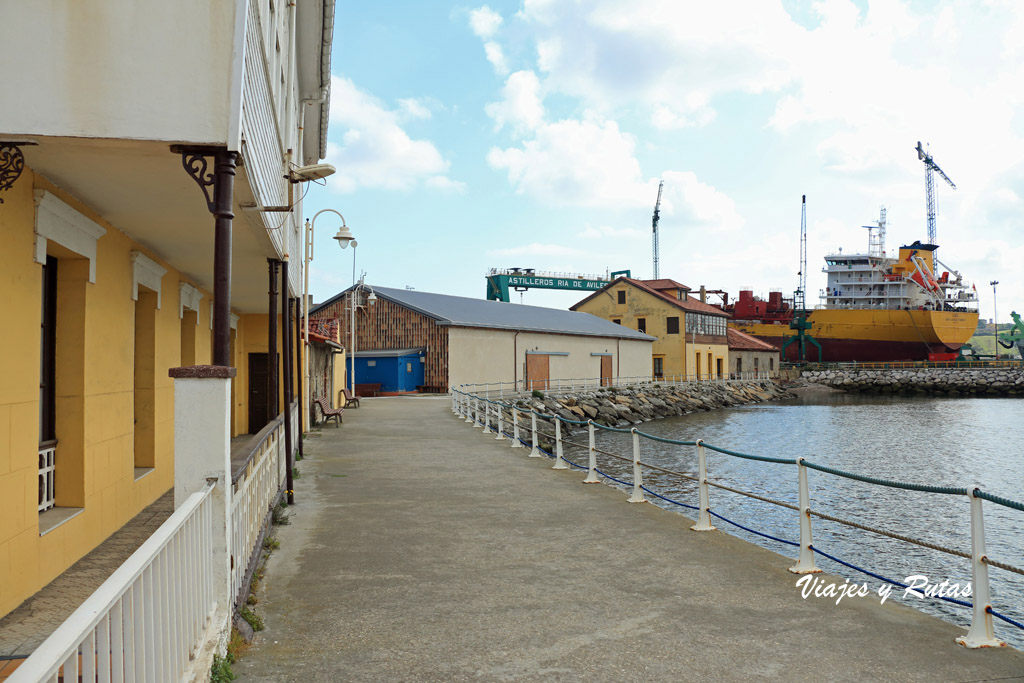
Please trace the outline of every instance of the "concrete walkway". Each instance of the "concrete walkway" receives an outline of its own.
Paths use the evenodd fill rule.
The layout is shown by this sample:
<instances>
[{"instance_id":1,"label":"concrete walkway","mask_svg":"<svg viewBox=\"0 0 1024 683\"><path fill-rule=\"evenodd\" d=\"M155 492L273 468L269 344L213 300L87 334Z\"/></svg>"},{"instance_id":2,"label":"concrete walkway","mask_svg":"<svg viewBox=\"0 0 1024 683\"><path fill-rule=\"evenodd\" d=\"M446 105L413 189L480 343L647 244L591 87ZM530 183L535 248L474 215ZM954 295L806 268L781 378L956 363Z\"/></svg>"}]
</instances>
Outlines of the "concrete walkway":
<instances>
[{"instance_id":1,"label":"concrete walkway","mask_svg":"<svg viewBox=\"0 0 1024 683\"><path fill-rule=\"evenodd\" d=\"M604 485L582 486L583 473L552 471L550 459L533 459L454 418L445 398L364 399L361 409L347 411L342 428L325 427L320 438L308 438L291 524L278 529L281 548L271 557L257 608L268 627L234 668L241 681L438 680L737 680L761 678L781 680L1024 681L1024 654L1014 650L969 651L953 643L963 630L889 600L883 607L876 598L846 600L802 599L786 558L720 532L693 533L686 519L651 505L626 503L624 493Z\"/></svg>"}]
</instances>

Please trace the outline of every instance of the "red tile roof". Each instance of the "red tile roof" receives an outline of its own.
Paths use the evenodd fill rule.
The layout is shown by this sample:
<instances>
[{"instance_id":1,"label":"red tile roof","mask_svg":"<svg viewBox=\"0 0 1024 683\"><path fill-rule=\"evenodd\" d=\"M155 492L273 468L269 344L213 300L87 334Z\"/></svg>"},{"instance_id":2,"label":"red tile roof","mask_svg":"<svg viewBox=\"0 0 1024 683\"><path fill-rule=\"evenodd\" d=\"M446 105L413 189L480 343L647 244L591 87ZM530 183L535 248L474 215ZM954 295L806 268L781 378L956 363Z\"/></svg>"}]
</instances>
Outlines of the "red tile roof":
<instances>
[{"instance_id":1,"label":"red tile roof","mask_svg":"<svg viewBox=\"0 0 1024 683\"><path fill-rule=\"evenodd\" d=\"M673 289L684 289L688 291L692 290L687 286L671 279L655 279L651 280L640 280L649 287L656 290Z\"/></svg>"},{"instance_id":2,"label":"red tile roof","mask_svg":"<svg viewBox=\"0 0 1024 683\"><path fill-rule=\"evenodd\" d=\"M626 282L651 295L662 299L687 312L707 314L727 318L731 316L720 308L701 302L697 299L688 295L682 300L653 288L645 281L624 277L620 277L570 307L570 310L577 310L579 306L615 285L621 282ZM675 282L670 280L660 280L652 282ZM677 288L685 286L677 284Z\"/></svg>"},{"instance_id":3,"label":"red tile roof","mask_svg":"<svg viewBox=\"0 0 1024 683\"><path fill-rule=\"evenodd\" d=\"M774 346L736 329L729 327L727 329L728 347L731 350L746 351L764 351L779 352Z\"/></svg>"}]
</instances>

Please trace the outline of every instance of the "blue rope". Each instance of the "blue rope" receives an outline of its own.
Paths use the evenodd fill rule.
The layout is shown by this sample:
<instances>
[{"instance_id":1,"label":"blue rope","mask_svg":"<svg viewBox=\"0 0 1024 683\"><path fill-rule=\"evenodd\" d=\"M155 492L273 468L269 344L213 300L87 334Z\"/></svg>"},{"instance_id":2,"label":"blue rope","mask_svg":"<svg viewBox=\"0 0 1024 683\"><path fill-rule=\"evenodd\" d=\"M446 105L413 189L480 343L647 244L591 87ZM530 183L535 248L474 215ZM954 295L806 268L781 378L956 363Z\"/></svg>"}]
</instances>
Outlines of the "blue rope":
<instances>
[{"instance_id":1,"label":"blue rope","mask_svg":"<svg viewBox=\"0 0 1024 683\"><path fill-rule=\"evenodd\" d=\"M1011 618L1001 614L997 612L989 606L986 611L993 616L1002 620L1020 629L1024 630L1024 624L1018 622Z\"/></svg>"},{"instance_id":2,"label":"blue rope","mask_svg":"<svg viewBox=\"0 0 1024 683\"><path fill-rule=\"evenodd\" d=\"M709 509L709 514L715 517L744 530L759 536L785 544L799 547L800 544L764 533L755 530L728 519Z\"/></svg>"},{"instance_id":3,"label":"blue rope","mask_svg":"<svg viewBox=\"0 0 1024 683\"><path fill-rule=\"evenodd\" d=\"M626 486L633 486L633 482L629 482L618 479L598 469L594 471L608 479Z\"/></svg>"},{"instance_id":4,"label":"blue rope","mask_svg":"<svg viewBox=\"0 0 1024 683\"><path fill-rule=\"evenodd\" d=\"M882 581L905 589L910 587L903 583L883 576L839 559L817 548L812 545L811 548L814 552L842 565ZM935 599L939 599L954 604L967 607L974 607L971 602L964 601L953 598L941 596L925 596Z\"/></svg>"},{"instance_id":5,"label":"blue rope","mask_svg":"<svg viewBox=\"0 0 1024 683\"><path fill-rule=\"evenodd\" d=\"M699 510L699 507L693 506L664 496L652 490L645 486L641 486L642 490L658 498L679 506L694 510Z\"/></svg>"}]
</instances>

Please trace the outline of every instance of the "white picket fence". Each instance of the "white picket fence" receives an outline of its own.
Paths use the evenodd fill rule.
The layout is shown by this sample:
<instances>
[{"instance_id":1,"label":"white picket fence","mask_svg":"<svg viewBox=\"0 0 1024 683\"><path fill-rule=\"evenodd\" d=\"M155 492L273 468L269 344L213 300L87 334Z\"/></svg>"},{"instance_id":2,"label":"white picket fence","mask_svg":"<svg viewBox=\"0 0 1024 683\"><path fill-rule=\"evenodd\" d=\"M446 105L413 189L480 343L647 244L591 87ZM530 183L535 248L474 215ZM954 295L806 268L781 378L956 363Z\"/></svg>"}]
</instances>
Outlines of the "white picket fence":
<instances>
[{"instance_id":1,"label":"white picket fence","mask_svg":"<svg viewBox=\"0 0 1024 683\"><path fill-rule=\"evenodd\" d=\"M191 658L201 645L216 604L211 579L213 520L211 500L215 483L208 483L202 491L192 494L140 548L120 567L15 671L9 681L136 681L181 680Z\"/></svg>"}]
</instances>

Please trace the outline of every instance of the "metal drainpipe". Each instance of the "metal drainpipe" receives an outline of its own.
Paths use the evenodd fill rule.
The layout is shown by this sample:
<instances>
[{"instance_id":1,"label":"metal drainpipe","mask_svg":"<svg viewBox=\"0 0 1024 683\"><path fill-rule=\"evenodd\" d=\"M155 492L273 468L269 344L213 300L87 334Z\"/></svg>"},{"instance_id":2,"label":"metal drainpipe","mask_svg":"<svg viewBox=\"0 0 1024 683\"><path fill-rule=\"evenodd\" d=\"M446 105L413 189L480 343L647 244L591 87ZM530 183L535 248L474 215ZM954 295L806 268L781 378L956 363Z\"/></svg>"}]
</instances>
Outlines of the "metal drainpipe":
<instances>
[{"instance_id":1,"label":"metal drainpipe","mask_svg":"<svg viewBox=\"0 0 1024 683\"><path fill-rule=\"evenodd\" d=\"M301 329L301 310L300 301L298 297L294 299L295 309L295 336L297 340L295 344L296 355L295 360L297 392L298 425L297 446L300 459L304 458L303 449L303 435L306 430L304 420L305 412L303 408L303 403L308 394L308 390L304 393L303 384L302 360L308 353L308 343L303 340Z\"/></svg>"},{"instance_id":2,"label":"metal drainpipe","mask_svg":"<svg viewBox=\"0 0 1024 683\"><path fill-rule=\"evenodd\" d=\"M287 501L289 505L294 504L293 477L292 431L291 416L292 388L292 373L290 303L288 296L289 287L288 276L288 262L284 260L281 272L282 306L282 364L285 408L284 413L286 468L286 479Z\"/></svg>"},{"instance_id":3,"label":"metal drainpipe","mask_svg":"<svg viewBox=\"0 0 1024 683\"><path fill-rule=\"evenodd\" d=\"M267 422L271 422L276 418L279 405L277 350L277 319L278 313L277 298L277 270L279 263L276 259L268 259L269 280L268 341L267 378L268 389Z\"/></svg>"},{"instance_id":4,"label":"metal drainpipe","mask_svg":"<svg viewBox=\"0 0 1024 683\"><path fill-rule=\"evenodd\" d=\"M518 361L517 342L517 338L520 333L521 332L517 330L514 335L514 339L513 370L514 386L513 390L514 392L518 391Z\"/></svg>"}]
</instances>

